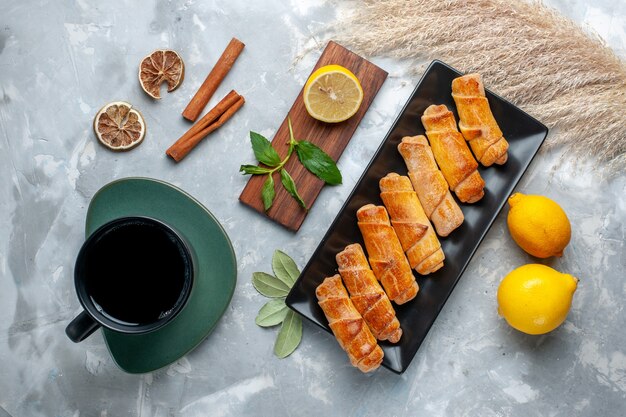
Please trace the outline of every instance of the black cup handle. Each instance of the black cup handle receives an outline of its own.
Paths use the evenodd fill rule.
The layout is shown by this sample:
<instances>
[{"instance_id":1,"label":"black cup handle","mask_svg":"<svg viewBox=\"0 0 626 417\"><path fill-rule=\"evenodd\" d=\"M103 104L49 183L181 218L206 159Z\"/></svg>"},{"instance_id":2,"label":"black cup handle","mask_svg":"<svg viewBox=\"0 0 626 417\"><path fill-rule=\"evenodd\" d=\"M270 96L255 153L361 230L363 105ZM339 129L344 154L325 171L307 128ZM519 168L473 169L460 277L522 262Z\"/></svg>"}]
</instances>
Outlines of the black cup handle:
<instances>
[{"instance_id":1,"label":"black cup handle","mask_svg":"<svg viewBox=\"0 0 626 417\"><path fill-rule=\"evenodd\" d=\"M89 336L100 327L100 324L93 319L90 315L83 311L69 323L65 330L66 334L73 342L77 343L82 341Z\"/></svg>"}]
</instances>

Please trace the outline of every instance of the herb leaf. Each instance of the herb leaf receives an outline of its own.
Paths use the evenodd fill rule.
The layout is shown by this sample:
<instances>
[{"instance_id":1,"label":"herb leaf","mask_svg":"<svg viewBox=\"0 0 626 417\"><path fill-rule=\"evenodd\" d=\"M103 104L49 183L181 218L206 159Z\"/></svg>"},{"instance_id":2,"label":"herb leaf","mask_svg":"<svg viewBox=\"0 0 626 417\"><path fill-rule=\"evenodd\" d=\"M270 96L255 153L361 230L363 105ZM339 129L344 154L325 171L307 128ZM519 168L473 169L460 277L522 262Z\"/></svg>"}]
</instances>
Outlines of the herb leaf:
<instances>
[{"instance_id":1,"label":"herb leaf","mask_svg":"<svg viewBox=\"0 0 626 417\"><path fill-rule=\"evenodd\" d=\"M277 249L272 256L272 268L277 277L261 272L253 273L252 282L256 289L263 295L270 297L282 297L267 302L260 310L255 320L256 324L262 327L273 326L283 322L274 345L274 354L279 358L284 358L291 354L301 342L302 334L302 320L300 316L286 306L285 297L301 272L291 257Z\"/></svg>"},{"instance_id":2,"label":"herb leaf","mask_svg":"<svg viewBox=\"0 0 626 417\"><path fill-rule=\"evenodd\" d=\"M257 133L251 131L250 135L253 151L257 160L262 163L271 167L275 167L280 165L281 161L280 157L276 151L272 146L269 140L263 136Z\"/></svg>"},{"instance_id":3,"label":"herb leaf","mask_svg":"<svg viewBox=\"0 0 626 417\"><path fill-rule=\"evenodd\" d=\"M297 347L300 343L302 336L302 321L299 315L296 314L293 310L289 310L283 322L274 347L274 354L279 358L284 358L291 354Z\"/></svg>"},{"instance_id":4,"label":"herb leaf","mask_svg":"<svg viewBox=\"0 0 626 417\"><path fill-rule=\"evenodd\" d=\"M342 176L334 160L320 148L308 141L301 141L296 143L296 152L301 163L311 172L328 184L333 185L342 184Z\"/></svg>"},{"instance_id":5,"label":"herb leaf","mask_svg":"<svg viewBox=\"0 0 626 417\"><path fill-rule=\"evenodd\" d=\"M268 179L264 182L261 193L261 197L263 202L265 211L269 210L273 203L275 196L274 181L272 175L272 173L268 173Z\"/></svg>"},{"instance_id":6,"label":"herb leaf","mask_svg":"<svg viewBox=\"0 0 626 417\"><path fill-rule=\"evenodd\" d=\"M261 198L266 212L272 207L275 196L274 180L272 176L274 172L280 171L281 181L286 190L298 203L304 210L308 211L306 204L300 195L293 179L284 167L295 150L302 165L308 170L329 185L342 184L342 176L334 160L319 147L308 141L297 141L294 136L293 128L290 117L288 117L289 137L289 149L283 161L269 140L260 134L251 131L250 135L252 146L256 159L262 164L268 167L252 165L240 165L240 171L245 175L268 175L261 190Z\"/></svg>"},{"instance_id":7,"label":"herb leaf","mask_svg":"<svg viewBox=\"0 0 626 417\"><path fill-rule=\"evenodd\" d=\"M290 289L291 285L289 285L280 279L268 274L261 272L254 272L252 278L252 283L256 290L264 296L273 298L278 297L283 297L287 295Z\"/></svg>"},{"instance_id":8,"label":"herb leaf","mask_svg":"<svg viewBox=\"0 0 626 417\"><path fill-rule=\"evenodd\" d=\"M289 310L285 304L284 299L279 299L275 300L272 300L266 303L260 310L255 320L256 324L262 327L267 327L274 326L281 323L285 318Z\"/></svg>"},{"instance_id":9,"label":"herb leaf","mask_svg":"<svg viewBox=\"0 0 626 417\"><path fill-rule=\"evenodd\" d=\"M280 250L276 250L273 255L272 260L272 267L277 279L281 281L290 288L291 288L299 276L300 275L300 271L295 263L293 259Z\"/></svg>"},{"instance_id":10,"label":"herb leaf","mask_svg":"<svg viewBox=\"0 0 626 417\"><path fill-rule=\"evenodd\" d=\"M280 168L281 181L284 187L300 205L300 206L306 210L308 210L304 202L301 197L298 193L295 183L293 179L285 169Z\"/></svg>"},{"instance_id":11,"label":"herb leaf","mask_svg":"<svg viewBox=\"0 0 626 417\"><path fill-rule=\"evenodd\" d=\"M243 173L244 175L247 174L256 175L261 174L265 174L271 172L271 169L261 167L254 165L241 165L239 171Z\"/></svg>"}]
</instances>

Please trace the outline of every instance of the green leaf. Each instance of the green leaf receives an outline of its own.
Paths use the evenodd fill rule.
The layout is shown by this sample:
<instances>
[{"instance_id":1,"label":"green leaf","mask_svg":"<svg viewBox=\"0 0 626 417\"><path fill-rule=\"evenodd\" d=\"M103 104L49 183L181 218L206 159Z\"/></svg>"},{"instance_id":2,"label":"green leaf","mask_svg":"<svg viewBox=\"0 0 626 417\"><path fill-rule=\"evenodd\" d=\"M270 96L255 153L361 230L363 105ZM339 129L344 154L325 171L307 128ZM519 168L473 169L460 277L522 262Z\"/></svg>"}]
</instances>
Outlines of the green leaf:
<instances>
[{"instance_id":1,"label":"green leaf","mask_svg":"<svg viewBox=\"0 0 626 417\"><path fill-rule=\"evenodd\" d=\"M299 315L296 314L293 310L289 310L283 322L274 346L274 354L279 358L284 358L290 355L297 347L300 343L302 336L302 321Z\"/></svg>"},{"instance_id":2,"label":"green leaf","mask_svg":"<svg viewBox=\"0 0 626 417\"><path fill-rule=\"evenodd\" d=\"M295 183L292 178L286 170L281 168L280 173L281 177L281 181L284 187L300 205L300 206L306 210L308 210L304 202L301 197L298 193Z\"/></svg>"},{"instance_id":3,"label":"green leaf","mask_svg":"<svg viewBox=\"0 0 626 417\"><path fill-rule=\"evenodd\" d=\"M259 134L254 132L250 132L250 136L253 150L256 158L260 162L271 167L275 167L279 165L281 161L280 157L276 151L272 146L269 140L263 136Z\"/></svg>"},{"instance_id":4,"label":"green leaf","mask_svg":"<svg viewBox=\"0 0 626 417\"><path fill-rule=\"evenodd\" d=\"M266 181L264 182L261 193L261 197L263 202L265 211L269 210L273 203L275 196L274 181L271 173L269 173Z\"/></svg>"},{"instance_id":5,"label":"green leaf","mask_svg":"<svg viewBox=\"0 0 626 417\"><path fill-rule=\"evenodd\" d=\"M252 284L259 293L267 297L283 297L287 295L291 286L279 279L271 275L261 272L254 272L252 276Z\"/></svg>"},{"instance_id":6,"label":"green leaf","mask_svg":"<svg viewBox=\"0 0 626 417\"><path fill-rule=\"evenodd\" d=\"M269 327L274 326L281 323L285 318L289 310L285 304L284 299L279 299L275 300L272 300L266 303L260 310L255 320L256 324L262 327Z\"/></svg>"},{"instance_id":7,"label":"green leaf","mask_svg":"<svg viewBox=\"0 0 626 417\"><path fill-rule=\"evenodd\" d=\"M276 250L273 255L272 260L272 268L276 276L276 278L291 288L299 276L300 275L300 271L293 259L283 252L279 250Z\"/></svg>"},{"instance_id":8,"label":"green leaf","mask_svg":"<svg viewBox=\"0 0 626 417\"><path fill-rule=\"evenodd\" d=\"M296 144L296 152L301 163L311 172L328 184L333 185L342 184L342 175L333 159L320 148L308 141L301 141Z\"/></svg>"},{"instance_id":9,"label":"green leaf","mask_svg":"<svg viewBox=\"0 0 626 417\"><path fill-rule=\"evenodd\" d=\"M265 174L271 172L271 170L267 168L260 167L255 165L241 165L239 171L243 173L244 174L249 174L254 175Z\"/></svg>"}]
</instances>

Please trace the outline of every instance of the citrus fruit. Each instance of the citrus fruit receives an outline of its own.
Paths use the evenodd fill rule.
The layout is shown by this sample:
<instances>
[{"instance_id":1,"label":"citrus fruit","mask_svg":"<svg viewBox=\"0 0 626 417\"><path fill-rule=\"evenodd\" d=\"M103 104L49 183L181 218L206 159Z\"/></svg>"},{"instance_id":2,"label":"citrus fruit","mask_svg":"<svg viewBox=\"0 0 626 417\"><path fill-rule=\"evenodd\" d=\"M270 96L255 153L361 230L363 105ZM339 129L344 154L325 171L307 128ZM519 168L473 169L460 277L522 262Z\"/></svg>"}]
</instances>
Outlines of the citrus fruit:
<instances>
[{"instance_id":1,"label":"citrus fruit","mask_svg":"<svg viewBox=\"0 0 626 417\"><path fill-rule=\"evenodd\" d=\"M336 123L344 121L353 116L358 110L363 99L363 91L359 81L355 75L347 69L339 65L328 65L320 68L313 73L306 82L303 93L304 104L308 113L314 118L321 121L329 123Z\"/></svg>"},{"instance_id":2,"label":"citrus fruit","mask_svg":"<svg viewBox=\"0 0 626 417\"><path fill-rule=\"evenodd\" d=\"M160 87L163 82L167 82L167 91L172 92L178 87L183 80L184 76L184 63L180 56L174 50L156 50L142 60L139 67L139 79L142 89L150 96L155 99L160 99Z\"/></svg>"},{"instance_id":3,"label":"citrus fruit","mask_svg":"<svg viewBox=\"0 0 626 417\"><path fill-rule=\"evenodd\" d=\"M517 268L504 277L499 286L497 294L498 312L513 327L522 332L535 335L548 333L558 327L565 319L570 309L573 295L577 287L578 279L568 274L561 273L547 266L539 264L528 264Z\"/></svg>"},{"instance_id":4,"label":"citrus fruit","mask_svg":"<svg viewBox=\"0 0 626 417\"><path fill-rule=\"evenodd\" d=\"M571 237L571 225L563 209L555 202L547 197L536 195L526 195L519 193L515 193L508 200L510 208L507 219L508 228L513 239L524 251L538 258L547 258L553 256L562 256L564 248L568 245Z\"/></svg>"},{"instance_id":5,"label":"citrus fruit","mask_svg":"<svg viewBox=\"0 0 626 417\"><path fill-rule=\"evenodd\" d=\"M131 149L141 143L145 135L146 127L142 115L127 102L118 101L106 104L96 115L94 119L94 131L99 141L105 146L110 149L118 151L123 151Z\"/></svg>"}]
</instances>

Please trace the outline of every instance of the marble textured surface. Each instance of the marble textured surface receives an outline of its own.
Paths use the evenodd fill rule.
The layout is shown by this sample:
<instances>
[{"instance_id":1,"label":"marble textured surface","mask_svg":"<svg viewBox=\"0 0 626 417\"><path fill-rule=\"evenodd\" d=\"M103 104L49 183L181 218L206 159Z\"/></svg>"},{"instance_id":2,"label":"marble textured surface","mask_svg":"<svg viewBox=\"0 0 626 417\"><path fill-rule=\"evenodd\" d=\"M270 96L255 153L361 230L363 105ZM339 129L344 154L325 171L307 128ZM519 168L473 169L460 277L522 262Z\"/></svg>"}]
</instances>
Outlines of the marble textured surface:
<instances>
[{"instance_id":1,"label":"marble textured surface","mask_svg":"<svg viewBox=\"0 0 626 417\"><path fill-rule=\"evenodd\" d=\"M582 279L566 324L548 335L530 338L511 329L496 314L495 292L500 278L514 267L532 261L508 237L504 212L499 216L407 371L401 377L383 369L366 376L352 368L331 336L305 322L302 344L292 356L280 361L271 354L276 331L255 326L255 314L265 301L249 283L252 271L269 271L272 250L281 248L304 266L416 83L404 64L384 59L374 60L391 74L339 162L345 178L343 186L325 188L299 233L288 232L239 204L237 198L247 179L238 174L239 164L254 161L246 133L253 129L271 136L296 95L320 52L313 52L294 64L294 58L316 41L311 36L334 20L339 1L179 1L61 2L28 0L17 2L2 0L0 4L0 179L0 321L0 417L63 416L306 416L329 415L372 416L626 416L625 250L626 180L623 174L608 182L588 164L575 167L560 160L559 150L539 154L517 188L519 192L546 194L562 204L573 222L573 237L564 257L547 263ZM81 344L73 344L64 336L64 327L80 310L72 282L73 261L83 238L85 213L91 196L108 181L127 176L150 176L174 183L195 196L220 220L232 239L237 256L239 277L233 301L214 332L194 351L167 368L145 375L128 375L112 362L99 332ZM164 149L189 126L178 115L232 35L246 42L246 50L212 101L236 87L248 100L242 111L178 166L164 157ZM98 145L90 128L93 115L106 102L120 99L130 101L144 113L149 129L144 143L130 153L112 153ZM180 89L155 103L140 90L135 73L142 56L161 46L179 50L187 65L186 78ZM594 29L626 59L626 3L607 1L594 2L553 0L549 3L584 25Z\"/></svg>"}]
</instances>

